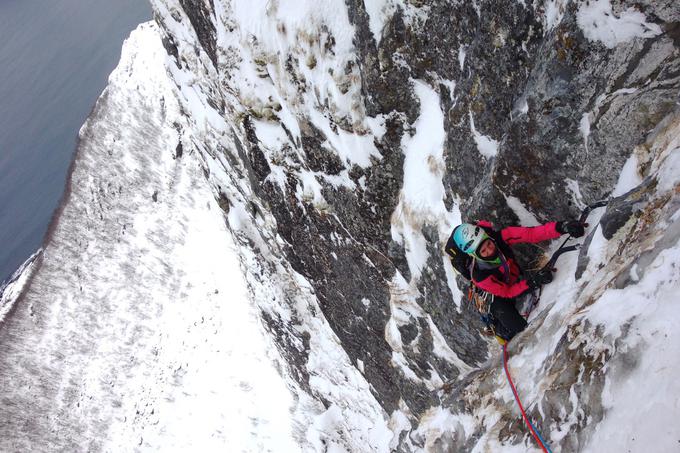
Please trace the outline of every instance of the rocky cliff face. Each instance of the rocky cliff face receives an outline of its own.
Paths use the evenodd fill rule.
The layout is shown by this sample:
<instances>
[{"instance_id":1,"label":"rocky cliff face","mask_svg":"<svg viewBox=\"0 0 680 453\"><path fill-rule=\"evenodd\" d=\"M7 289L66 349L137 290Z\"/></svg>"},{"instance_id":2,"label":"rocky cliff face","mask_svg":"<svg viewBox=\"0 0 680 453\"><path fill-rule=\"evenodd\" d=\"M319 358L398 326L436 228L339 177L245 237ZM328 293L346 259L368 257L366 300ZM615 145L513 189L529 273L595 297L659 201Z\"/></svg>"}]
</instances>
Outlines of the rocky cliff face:
<instances>
[{"instance_id":1,"label":"rocky cliff face","mask_svg":"<svg viewBox=\"0 0 680 453\"><path fill-rule=\"evenodd\" d=\"M501 225L572 217L586 204L610 196L633 149L645 149L650 132L677 109L680 68L678 41L680 9L672 2L501 2L357 1L290 4L280 1L258 2L246 7L238 3L154 1L172 70L193 74L193 86L229 125L223 147L202 150L213 159L227 158L226 174L240 168L238 190L249 198L238 202L218 177L213 179L227 215L240 208L250 224L244 239L257 254L277 257L309 283L324 315L352 362L358 365L386 414L404 414L415 429L422 414L439 403L432 388L469 372L487 359L489 345L477 333L476 315L461 299L440 247L452 227L462 219L489 218ZM307 349L290 346L309 343L280 318L266 317L302 386L309 384ZM564 343L556 349L546 372L555 372L564 360L589 361ZM630 209L609 228L610 236L634 214ZM266 236L274 245L260 245L250 236ZM578 437L563 445L566 452L581 445ZM516 432L518 427L506 419L504 431ZM584 423L571 427L573 434L587 429ZM479 434L467 434L469 449ZM650 173L640 162L636 172ZM556 389L555 399L569 397ZM408 449L408 437L398 447Z\"/></svg>"},{"instance_id":2,"label":"rocky cliff face","mask_svg":"<svg viewBox=\"0 0 680 453\"><path fill-rule=\"evenodd\" d=\"M154 111L175 160L196 159L237 244L251 295L285 365L279 371L294 381L298 440L306 449L476 451L524 451L529 441L500 373L497 347L479 334L478 315L464 297L441 249L453 226L462 220L487 218L500 226L570 218L591 202L614 195L606 212L597 212L580 258L564 259L556 283L547 288L529 329L512 343L513 365L531 415L557 451L586 451L613 426L606 414L617 414L611 382L634 382L643 352L662 341L639 324L644 319L660 333L671 329L657 320L677 316L677 306L654 306L678 287L678 174L680 59L680 9L675 2L453 2L398 0L295 1L153 0L158 39L163 43L166 78L174 88L159 94L149 90L142 110ZM625 300L640 292L643 302L608 321L614 290ZM659 258L672 268L669 279L658 278ZM658 309L658 318L646 318L640 306ZM445 381L453 382L450 394L437 391Z\"/></svg>"}]
</instances>

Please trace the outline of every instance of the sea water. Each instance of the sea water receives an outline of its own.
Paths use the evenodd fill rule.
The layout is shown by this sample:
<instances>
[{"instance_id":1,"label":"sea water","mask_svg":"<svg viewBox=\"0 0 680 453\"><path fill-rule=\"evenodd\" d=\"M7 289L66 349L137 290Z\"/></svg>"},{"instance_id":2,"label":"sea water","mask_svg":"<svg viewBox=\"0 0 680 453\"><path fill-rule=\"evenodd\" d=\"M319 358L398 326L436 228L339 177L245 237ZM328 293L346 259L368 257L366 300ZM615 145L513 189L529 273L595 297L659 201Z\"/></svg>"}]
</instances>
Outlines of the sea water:
<instances>
[{"instance_id":1,"label":"sea water","mask_svg":"<svg viewBox=\"0 0 680 453\"><path fill-rule=\"evenodd\" d=\"M107 78L118 62L123 41L138 24L151 19L151 8L145 0L0 0L0 282L6 279L32 254L39 248L51 217L63 194L68 171L75 149L78 131L107 82Z\"/></svg>"}]
</instances>

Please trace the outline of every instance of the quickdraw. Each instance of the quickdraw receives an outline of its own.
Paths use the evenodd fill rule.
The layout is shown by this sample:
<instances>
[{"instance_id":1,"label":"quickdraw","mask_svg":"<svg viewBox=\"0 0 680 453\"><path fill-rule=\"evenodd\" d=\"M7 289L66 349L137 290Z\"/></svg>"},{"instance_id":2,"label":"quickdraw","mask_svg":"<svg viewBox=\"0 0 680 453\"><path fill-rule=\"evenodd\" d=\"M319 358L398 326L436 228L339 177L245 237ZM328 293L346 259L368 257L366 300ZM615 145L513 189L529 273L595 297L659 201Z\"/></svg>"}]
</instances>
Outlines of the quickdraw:
<instances>
[{"instance_id":1,"label":"quickdraw","mask_svg":"<svg viewBox=\"0 0 680 453\"><path fill-rule=\"evenodd\" d=\"M468 300L475 305L480 314L484 315L488 315L490 311L490 305L493 301L494 296L488 292L479 290L474 284L471 284L468 291Z\"/></svg>"}]
</instances>

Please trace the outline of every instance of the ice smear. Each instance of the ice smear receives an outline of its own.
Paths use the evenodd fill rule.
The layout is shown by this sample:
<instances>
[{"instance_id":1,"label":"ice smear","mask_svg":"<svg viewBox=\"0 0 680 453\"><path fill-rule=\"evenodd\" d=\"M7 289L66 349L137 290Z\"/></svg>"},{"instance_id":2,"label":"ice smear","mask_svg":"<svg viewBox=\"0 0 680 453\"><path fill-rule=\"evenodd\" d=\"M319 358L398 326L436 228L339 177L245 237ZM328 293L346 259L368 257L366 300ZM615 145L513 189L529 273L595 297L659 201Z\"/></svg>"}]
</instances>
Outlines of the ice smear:
<instances>
[{"instance_id":1,"label":"ice smear","mask_svg":"<svg viewBox=\"0 0 680 453\"><path fill-rule=\"evenodd\" d=\"M521 201L515 197L511 196L505 196L506 201L508 205L518 217L521 225L526 226L536 226L540 224L540 223L531 212L527 210L527 209Z\"/></svg>"},{"instance_id":2,"label":"ice smear","mask_svg":"<svg viewBox=\"0 0 680 453\"><path fill-rule=\"evenodd\" d=\"M454 302L459 310L461 309L462 293L456 282L456 273L450 264L448 254L444 253L442 255L443 265L449 288ZM448 237L456 226L462 223L461 215L457 203L454 203L451 211L448 215L448 224L447 235L442 236L442 242L448 242Z\"/></svg>"},{"instance_id":3,"label":"ice smear","mask_svg":"<svg viewBox=\"0 0 680 453\"><path fill-rule=\"evenodd\" d=\"M582 210L586 207L586 205L583 200L583 197L581 193L579 183L575 180L567 178L565 180L567 189L572 195L572 199L576 207Z\"/></svg>"},{"instance_id":4,"label":"ice smear","mask_svg":"<svg viewBox=\"0 0 680 453\"><path fill-rule=\"evenodd\" d=\"M565 10L568 0L551 0L546 2L545 9L545 14L546 32L552 29L561 22L564 15Z\"/></svg>"},{"instance_id":5,"label":"ice smear","mask_svg":"<svg viewBox=\"0 0 680 453\"><path fill-rule=\"evenodd\" d=\"M296 329L307 336L309 343L306 347L309 355L306 367L310 376L309 384L314 394L330 404L325 407L298 388L297 396L300 400L293 415L297 425L304 435L303 451L326 451L326 446L333 445L339 451L356 450L363 446L369 446L377 451L387 451L393 435L387 424L387 416L370 392L369 386L362 374L370 365L359 361L355 367L341 346L340 342L322 315L310 284L300 275L289 269L284 261L279 261L277 250L270 250L278 241L257 241L262 232L252 227L252 220L244 206L245 200L239 200L230 211L230 225L236 230L238 235L246 235L272 261L267 265L262 265L260 256L245 246L240 249L248 282L254 299L262 310L286 323L296 320Z\"/></svg>"},{"instance_id":6,"label":"ice smear","mask_svg":"<svg viewBox=\"0 0 680 453\"><path fill-rule=\"evenodd\" d=\"M588 152L588 141L590 133L590 119L588 113L584 113L580 121L579 125L579 129L583 137L584 145L586 152Z\"/></svg>"},{"instance_id":7,"label":"ice smear","mask_svg":"<svg viewBox=\"0 0 680 453\"><path fill-rule=\"evenodd\" d=\"M483 135L476 130L473 117L471 112L469 112L470 128L477 146L479 152L484 156L489 159L490 159L496 156L498 152L499 143L495 140L487 136Z\"/></svg>"},{"instance_id":8,"label":"ice smear","mask_svg":"<svg viewBox=\"0 0 680 453\"><path fill-rule=\"evenodd\" d=\"M622 169L616 186L611 195L613 197L617 197L624 194L639 185L643 181L638 171L639 162L634 152L626 161Z\"/></svg>"},{"instance_id":9,"label":"ice smear","mask_svg":"<svg viewBox=\"0 0 680 453\"><path fill-rule=\"evenodd\" d=\"M680 134L671 145L667 149L666 153L668 153L662 170L659 175L658 191L667 191L675 188L680 180Z\"/></svg>"},{"instance_id":10,"label":"ice smear","mask_svg":"<svg viewBox=\"0 0 680 453\"><path fill-rule=\"evenodd\" d=\"M395 435L390 444L390 451L395 451L399 445L400 435L404 431L408 432L413 428L406 414L403 410L405 403L400 399L400 410L394 410L391 416L389 424L390 428L395 434Z\"/></svg>"},{"instance_id":11,"label":"ice smear","mask_svg":"<svg viewBox=\"0 0 680 453\"><path fill-rule=\"evenodd\" d=\"M428 258L427 243L420 229L427 223L438 226L441 235L445 236L450 224L450 217L444 205L444 190L442 179L444 170L443 153L443 146L446 135L443 126L444 118L440 106L438 94L422 81L414 81L414 90L420 101L421 109L420 115L414 125L416 133L412 136L404 135L401 145L405 156L404 165L404 180L398 204L392 216L392 235L395 240L404 243L408 265L413 277L417 279Z\"/></svg>"},{"instance_id":12,"label":"ice smear","mask_svg":"<svg viewBox=\"0 0 680 453\"><path fill-rule=\"evenodd\" d=\"M635 38L650 38L661 34L661 28L656 24L648 23L644 14L634 8L629 8L615 16L610 0L592 0L585 2L581 2L577 14L577 23L588 40L602 42L607 48L614 48L619 44L627 42Z\"/></svg>"},{"instance_id":13,"label":"ice smear","mask_svg":"<svg viewBox=\"0 0 680 453\"><path fill-rule=\"evenodd\" d=\"M373 35L376 42L376 47L380 45L382 34L382 30L384 27L385 21L394 11L394 5L388 0L364 0L364 6L369 17L369 27Z\"/></svg>"}]
</instances>

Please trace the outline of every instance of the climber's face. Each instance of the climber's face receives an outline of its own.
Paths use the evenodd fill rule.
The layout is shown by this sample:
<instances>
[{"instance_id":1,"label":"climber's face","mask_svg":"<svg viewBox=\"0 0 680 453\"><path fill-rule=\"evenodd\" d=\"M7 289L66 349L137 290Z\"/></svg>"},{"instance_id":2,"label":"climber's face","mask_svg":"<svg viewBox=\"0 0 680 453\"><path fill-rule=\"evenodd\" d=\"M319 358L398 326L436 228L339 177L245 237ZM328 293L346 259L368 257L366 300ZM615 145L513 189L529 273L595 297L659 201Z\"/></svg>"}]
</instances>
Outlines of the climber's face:
<instances>
[{"instance_id":1,"label":"climber's face","mask_svg":"<svg viewBox=\"0 0 680 453\"><path fill-rule=\"evenodd\" d=\"M478 251L480 258L484 259L493 257L496 252L496 245L492 239L486 238L480 245Z\"/></svg>"}]
</instances>

